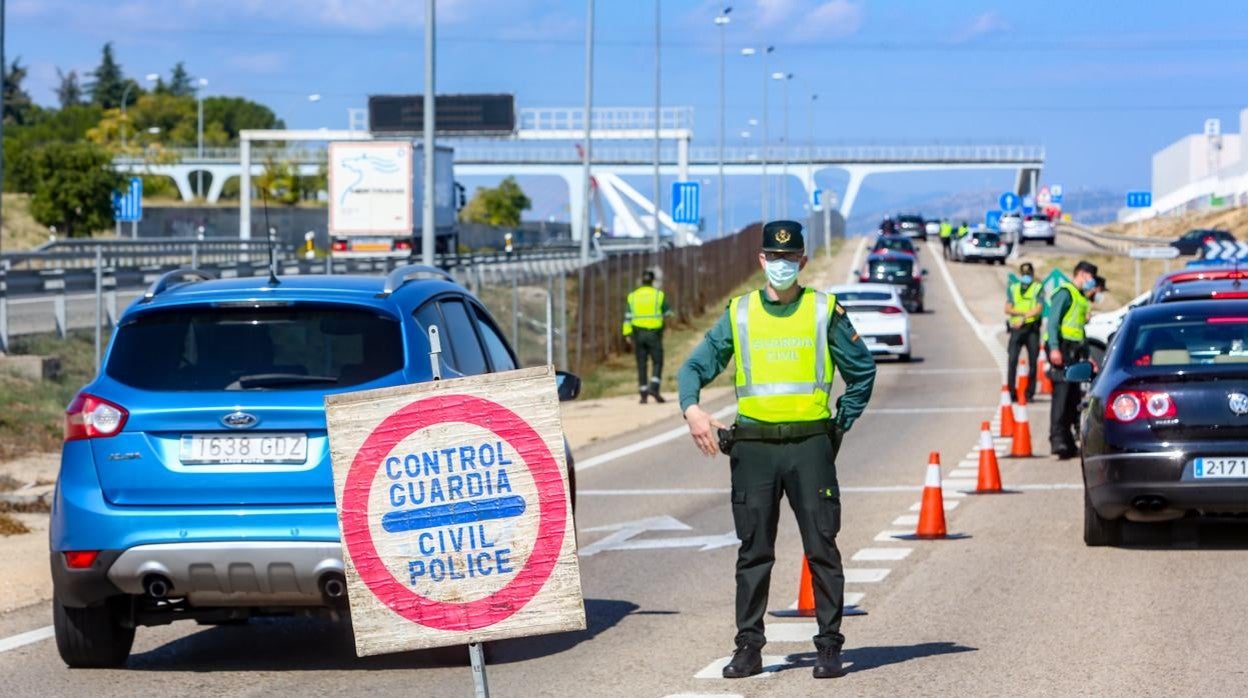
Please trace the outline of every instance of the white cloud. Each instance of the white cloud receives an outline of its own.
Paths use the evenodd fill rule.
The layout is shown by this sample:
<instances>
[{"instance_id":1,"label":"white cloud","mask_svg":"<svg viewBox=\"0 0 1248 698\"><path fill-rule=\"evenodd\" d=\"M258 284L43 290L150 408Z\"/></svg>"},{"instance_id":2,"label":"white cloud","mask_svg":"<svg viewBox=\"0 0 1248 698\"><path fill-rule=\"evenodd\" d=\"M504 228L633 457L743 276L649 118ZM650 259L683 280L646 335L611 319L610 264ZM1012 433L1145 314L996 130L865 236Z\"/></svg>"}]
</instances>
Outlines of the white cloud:
<instances>
[{"instance_id":1,"label":"white cloud","mask_svg":"<svg viewBox=\"0 0 1248 698\"><path fill-rule=\"evenodd\" d=\"M751 12L750 23L765 29L799 40L809 40L844 37L855 33L861 28L864 17L863 3L859 0L758 0L757 7Z\"/></svg>"},{"instance_id":2,"label":"white cloud","mask_svg":"<svg viewBox=\"0 0 1248 698\"><path fill-rule=\"evenodd\" d=\"M290 57L288 53L279 51L259 51L261 52L243 53L228 60L229 65L247 74L269 75L281 73L287 67Z\"/></svg>"},{"instance_id":3,"label":"white cloud","mask_svg":"<svg viewBox=\"0 0 1248 698\"><path fill-rule=\"evenodd\" d=\"M1011 29L1011 24L998 12L993 10L981 14L973 18L969 24L956 34L956 41L961 42L968 41L977 37L1006 31Z\"/></svg>"}]
</instances>

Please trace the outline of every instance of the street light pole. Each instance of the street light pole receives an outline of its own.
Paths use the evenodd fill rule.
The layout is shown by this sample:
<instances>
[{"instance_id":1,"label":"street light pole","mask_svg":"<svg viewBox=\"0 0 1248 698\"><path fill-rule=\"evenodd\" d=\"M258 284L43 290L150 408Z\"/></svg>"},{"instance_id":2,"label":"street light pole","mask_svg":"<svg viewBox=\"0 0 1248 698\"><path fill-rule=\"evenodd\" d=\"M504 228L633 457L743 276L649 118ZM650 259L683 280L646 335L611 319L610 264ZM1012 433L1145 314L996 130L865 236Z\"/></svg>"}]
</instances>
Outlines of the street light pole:
<instances>
[{"instance_id":1,"label":"street light pole","mask_svg":"<svg viewBox=\"0 0 1248 698\"><path fill-rule=\"evenodd\" d=\"M434 165L436 150L436 121L435 44L436 0L425 0L424 92L423 99L423 190L421 249L422 263L429 266L434 265L435 219L434 213L435 195L435 170Z\"/></svg>"},{"instance_id":2,"label":"street light pole","mask_svg":"<svg viewBox=\"0 0 1248 698\"><path fill-rule=\"evenodd\" d=\"M120 125L123 153L127 145L127 104L129 91L136 83L133 81L127 81L123 90L120 107L121 115L121 123ZM149 73L144 78L149 82L156 82L160 76L155 73Z\"/></svg>"},{"instance_id":3,"label":"street light pole","mask_svg":"<svg viewBox=\"0 0 1248 698\"><path fill-rule=\"evenodd\" d=\"M662 199L660 166L661 148L660 134L661 124L661 0L655 0L655 41L654 48L655 58L654 157L653 167L654 203L652 250L657 254L660 248L660 230L659 215L662 209L661 204Z\"/></svg>"},{"instance_id":4,"label":"street light pole","mask_svg":"<svg viewBox=\"0 0 1248 698\"><path fill-rule=\"evenodd\" d=\"M584 146L582 150L583 196L581 215L581 263L586 266L589 262L590 236L590 211L591 181L590 170L592 143L592 110L593 74L594 0L587 0L585 57L584 104L583 126L584 130Z\"/></svg>"},{"instance_id":5,"label":"street light pole","mask_svg":"<svg viewBox=\"0 0 1248 698\"><path fill-rule=\"evenodd\" d=\"M203 88L207 87L208 81L201 77L198 81L198 89L196 90L197 106L197 155L201 169L203 165L204 149L203 118ZM205 198L203 190L203 170L199 169L196 174L197 178L196 193L201 199Z\"/></svg>"},{"instance_id":6,"label":"street light pole","mask_svg":"<svg viewBox=\"0 0 1248 698\"><path fill-rule=\"evenodd\" d=\"M2 201L4 166L3 157L3 129L4 101L3 88L6 69L6 63L4 47L5 23L5 0L0 0L0 251L2 251L3 239L3 210ZM0 351L6 348L0 345Z\"/></svg>"},{"instance_id":7,"label":"street light pole","mask_svg":"<svg viewBox=\"0 0 1248 698\"><path fill-rule=\"evenodd\" d=\"M730 21L731 6L725 6L722 12L714 20L719 29L720 49L719 76L719 127L718 160L717 207L717 237L724 237L724 222L725 212L724 208L725 196L724 155L726 123L725 118L725 39L726 27Z\"/></svg>"},{"instance_id":8,"label":"street light pole","mask_svg":"<svg viewBox=\"0 0 1248 698\"><path fill-rule=\"evenodd\" d=\"M783 111L784 117L782 140L782 187L781 191L782 201L781 209L783 216L788 217L788 176L789 154L789 85L794 73L777 72L772 74L772 78L784 82L784 107Z\"/></svg>"},{"instance_id":9,"label":"street light pole","mask_svg":"<svg viewBox=\"0 0 1248 698\"><path fill-rule=\"evenodd\" d=\"M774 50L774 46L767 46L764 52L763 59L763 128L761 143L762 173L762 223L766 223L769 216L769 197L770 191L768 179L769 114L768 101L768 57Z\"/></svg>"},{"instance_id":10,"label":"street light pole","mask_svg":"<svg viewBox=\"0 0 1248 698\"><path fill-rule=\"evenodd\" d=\"M814 133L814 125L815 103L818 98L818 93L812 93L810 100L809 111L809 128L807 150L807 177L811 181L813 187L814 173L813 163ZM813 198L810 202L812 213L814 209Z\"/></svg>"}]
</instances>

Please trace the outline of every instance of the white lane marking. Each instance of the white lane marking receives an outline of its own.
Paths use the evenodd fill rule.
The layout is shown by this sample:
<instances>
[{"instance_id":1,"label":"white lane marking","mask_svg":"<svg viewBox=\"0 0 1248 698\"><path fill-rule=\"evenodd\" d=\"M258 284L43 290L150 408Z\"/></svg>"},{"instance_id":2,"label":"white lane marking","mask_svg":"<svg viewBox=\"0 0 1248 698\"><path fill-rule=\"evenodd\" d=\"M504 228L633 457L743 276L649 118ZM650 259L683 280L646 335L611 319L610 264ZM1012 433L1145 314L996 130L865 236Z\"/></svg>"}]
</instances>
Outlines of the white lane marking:
<instances>
[{"instance_id":1,"label":"white lane marking","mask_svg":"<svg viewBox=\"0 0 1248 698\"><path fill-rule=\"evenodd\" d=\"M995 374L997 370L989 368L926 368L920 369L917 368L913 369L902 369L897 372L909 375L930 375L953 374L973 374L988 373ZM911 338L918 336L912 333Z\"/></svg>"},{"instance_id":2,"label":"white lane marking","mask_svg":"<svg viewBox=\"0 0 1248 698\"><path fill-rule=\"evenodd\" d=\"M577 472L590 469L634 453L648 449L676 439L689 434L687 426L681 426L637 442L575 463L575 468ZM722 419L736 412L736 405L734 403L711 414L714 419Z\"/></svg>"},{"instance_id":3,"label":"white lane marking","mask_svg":"<svg viewBox=\"0 0 1248 698\"><path fill-rule=\"evenodd\" d=\"M858 606L865 596L865 592L848 592L844 592L844 605L849 606Z\"/></svg>"},{"instance_id":4,"label":"white lane marking","mask_svg":"<svg viewBox=\"0 0 1248 698\"><path fill-rule=\"evenodd\" d=\"M929 414L952 413L981 413L991 408L979 407L962 407L953 406L949 407L929 407L907 408L869 408L864 412L864 416L869 416L877 414Z\"/></svg>"},{"instance_id":5,"label":"white lane marking","mask_svg":"<svg viewBox=\"0 0 1248 698\"><path fill-rule=\"evenodd\" d=\"M674 488L672 489L632 489L610 490L578 490L578 496L648 496L671 495L685 496L694 495L723 495L728 494L732 491L728 488Z\"/></svg>"},{"instance_id":6,"label":"white lane marking","mask_svg":"<svg viewBox=\"0 0 1248 698\"><path fill-rule=\"evenodd\" d=\"M664 698L743 698L743 696L739 694L711 693L681 693L679 694L670 694Z\"/></svg>"},{"instance_id":7,"label":"white lane marking","mask_svg":"<svg viewBox=\"0 0 1248 698\"><path fill-rule=\"evenodd\" d=\"M761 673L749 678L754 679L769 678L773 676L785 666L791 663L786 655L762 655L763 667ZM731 656L719 658L715 660L694 675L694 679L723 679L722 670L731 660Z\"/></svg>"},{"instance_id":8,"label":"white lane marking","mask_svg":"<svg viewBox=\"0 0 1248 698\"><path fill-rule=\"evenodd\" d=\"M967 469L957 469L950 471L946 477L951 478L970 478L977 477L978 473L978 469L969 468Z\"/></svg>"},{"instance_id":9,"label":"white lane marking","mask_svg":"<svg viewBox=\"0 0 1248 698\"><path fill-rule=\"evenodd\" d=\"M899 561L905 559L914 549L906 547L891 547L889 548L865 548L860 550L850 558L854 561Z\"/></svg>"},{"instance_id":10,"label":"white lane marking","mask_svg":"<svg viewBox=\"0 0 1248 698\"><path fill-rule=\"evenodd\" d=\"M50 638L54 636L54 627L50 625L1 639L0 640L0 653L9 651Z\"/></svg>"},{"instance_id":11,"label":"white lane marking","mask_svg":"<svg viewBox=\"0 0 1248 698\"><path fill-rule=\"evenodd\" d=\"M863 236L856 247L851 262L845 281L846 285L855 283L858 278L857 272L862 261L862 257L867 243L867 237Z\"/></svg>"},{"instance_id":12,"label":"white lane marking","mask_svg":"<svg viewBox=\"0 0 1248 698\"><path fill-rule=\"evenodd\" d=\"M845 583L874 583L883 581L889 574L891 570L887 568L852 568L844 570Z\"/></svg>"},{"instance_id":13,"label":"white lane marking","mask_svg":"<svg viewBox=\"0 0 1248 698\"><path fill-rule=\"evenodd\" d=\"M893 520L890 525L895 526L917 526L919 517L916 515L902 515Z\"/></svg>"},{"instance_id":14,"label":"white lane marking","mask_svg":"<svg viewBox=\"0 0 1248 698\"><path fill-rule=\"evenodd\" d=\"M965 459L959 462L957 468L962 469L971 468L978 469L978 458L971 458L969 459Z\"/></svg>"},{"instance_id":15,"label":"white lane marking","mask_svg":"<svg viewBox=\"0 0 1248 698\"><path fill-rule=\"evenodd\" d=\"M977 485L977 478L974 479L970 478L950 478L943 481L943 486L952 490L967 488L974 489Z\"/></svg>"},{"instance_id":16,"label":"white lane marking","mask_svg":"<svg viewBox=\"0 0 1248 698\"><path fill-rule=\"evenodd\" d=\"M956 509L960 505L958 501L943 500L944 511L950 511ZM909 511L916 512L921 511L922 506L922 502L916 502L910 506Z\"/></svg>"},{"instance_id":17,"label":"white lane marking","mask_svg":"<svg viewBox=\"0 0 1248 698\"><path fill-rule=\"evenodd\" d=\"M908 535L914 532L910 530L885 530L876 535L873 540L877 542L901 542L895 537L899 535Z\"/></svg>"},{"instance_id":18,"label":"white lane marking","mask_svg":"<svg viewBox=\"0 0 1248 698\"><path fill-rule=\"evenodd\" d=\"M998 368L999 373L1004 380L1007 374L1006 366L1007 358L1005 350L995 338L999 331L994 324L992 330L980 326L967 306L953 280L947 265L941 255L931 255L939 269L959 313L967 323L975 335L988 350Z\"/></svg>"},{"instance_id":19,"label":"white lane marking","mask_svg":"<svg viewBox=\"0 0 1248 698\"><path fill-rule=\"evenodd\" d=\"M814 622L785 622L781 623L773 622L766 626L766 637L768 642L811 643L818 632L818 625Z\"/></svg>"}]
</instances>

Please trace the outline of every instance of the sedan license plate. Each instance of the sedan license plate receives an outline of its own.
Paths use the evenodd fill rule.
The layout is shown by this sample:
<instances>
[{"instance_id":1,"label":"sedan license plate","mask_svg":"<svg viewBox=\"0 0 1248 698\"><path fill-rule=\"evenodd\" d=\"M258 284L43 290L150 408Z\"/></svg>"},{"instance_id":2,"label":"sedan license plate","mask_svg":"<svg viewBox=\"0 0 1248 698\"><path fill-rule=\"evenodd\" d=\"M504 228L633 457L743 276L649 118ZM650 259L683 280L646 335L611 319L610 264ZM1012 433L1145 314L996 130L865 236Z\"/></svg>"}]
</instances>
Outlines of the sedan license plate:
<instances>
[{"instance_id":1,"label":"sedan license plate","mask_svg":"<svg viewBox=\"0 0 1248 698\"><path fill-rule=\"evenodd\" d=\"M303 434L254 433L250 434L182 434L180 445L180 459L183 464L192 465L219 464L304 464L307 459L307 436Z\"/></svg>"},{"instance_id":2,"label":"sedan license plate","mask_svg":"<svg viewBox=\"0 0 1248 698\"><path fill-rule=\"evenodd\" d=\"M1193 474L1196 479L1229 478L1248 478L1248 457L1220 457L1216 458L1196 458L1193 467Z\"/></svg>"}]
</instances>

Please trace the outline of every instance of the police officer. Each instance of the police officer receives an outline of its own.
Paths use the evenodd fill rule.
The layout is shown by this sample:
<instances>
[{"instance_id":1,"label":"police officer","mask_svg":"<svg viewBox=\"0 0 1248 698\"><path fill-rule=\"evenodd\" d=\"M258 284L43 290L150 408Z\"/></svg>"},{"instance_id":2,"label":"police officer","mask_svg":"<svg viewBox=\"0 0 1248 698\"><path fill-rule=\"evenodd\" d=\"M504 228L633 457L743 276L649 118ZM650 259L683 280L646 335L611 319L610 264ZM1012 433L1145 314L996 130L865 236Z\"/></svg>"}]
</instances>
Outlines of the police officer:
<instances>
[{"instance_id":1,"label":"police officer","mask_svg":"<svg viewBox=\"0 0 1248 698\"><path fill-rule=\"evenodd\" d=\"M968 235L970 231L969 226L967 221L962 221L960 225L956 231L956 238L960 240L967 235Z\"/></svg>"},{"instance_id":2,"label":"police officer","mask_svg":"<svg viewBox=\"0 0 1248 698\"><path fill-rule=\"evenodd\" d=\"M678 374L681 407L696 445L709 457L716 453L718 423L698 405L700 389L711 382L733 358L736 366L737 421L730 432L731 502L736 534L741 541L736 568L736 651L723 672L724 678L741 678L761 672L761 649L765 642L763 618L767 602L781 497L786 495L795 514L813 579L817 621L815 678L842 676L841 661L844 574L835 538L840 528L841 511L835 461L844 434L860 416L873 390L875 362L835 297L796 284L798 273L807 261L801 224L783 219L765 225L758 261L767 278L766 288L732 299L725 313L683 365ZM835 370L839 369L847 387L834 417L829 410L829 395Z\"/></svg>"},{"instance_id":3,"label":"police officer","mask_svg":"<svg viewBox=\"0 0 1248 698\"><path fill-rule=\"evenodd\" d=\"M1064 368L1085 359L1087 354L1084 328L1090 316L1091 298L1098 289L1096 264L1081 260L1075 267L1072 281L1063 282L1053 294L1047 318L1046 343L1052 368L1053 389L1050 413L1050 451L1060 459L1074 458L1078 453L1075 437L1078 419L1078 407L1081 397L1080 384L1064 381Z\"/></svg>"},{"instance_id":4,"label":"police officer","mask_svg":"<svg viewBox=\"0 0 1248 698\"><path fill-rule=\"evenodd\" d=\"M653 397L657 403L667 402L659 393L663 363L663 338L664 318L671 312L664 292L653 287L655 276L653 271L647 270L643 272L641 285L627 296L625 315L622 328L623 336L633 344L637 367L640 404L646 404L648 397ZM652 367L652 371L647 370L648 359Z\"/></svg>"},{"instance_id":5,"label":"police officer","mask_svg":"<svg viewBox=\"0 0 1248 698\"><path fill-rule=\"evenodd\" d=\"M946 219L942 219L940 223L940 233L939 233L944 259L950 259L950 249L953 230L952 224Z\"/></svg>"},{"instance_id":6,"label":"police officer","mask_svg":"<svg viewBox=\"0 0 1248 698\"><path fill-rule=\"evenodd\" d=\"M1041 284L1035 280L1033 264L1026 262L1020 266L1019 280L1009 285L1005 307L1009 332L1007 370L1007 384L1010 388L1011 399L1016 400L1015 390L1018 359L1022 349L1026 349L1030 369L1035 371L1040 340L1040 317L1043 305ZM1026 400L1030 403L1034 398L1036 379L1027 383Z\"/></svg>"}]
</instances>

